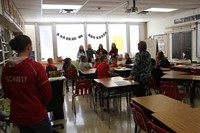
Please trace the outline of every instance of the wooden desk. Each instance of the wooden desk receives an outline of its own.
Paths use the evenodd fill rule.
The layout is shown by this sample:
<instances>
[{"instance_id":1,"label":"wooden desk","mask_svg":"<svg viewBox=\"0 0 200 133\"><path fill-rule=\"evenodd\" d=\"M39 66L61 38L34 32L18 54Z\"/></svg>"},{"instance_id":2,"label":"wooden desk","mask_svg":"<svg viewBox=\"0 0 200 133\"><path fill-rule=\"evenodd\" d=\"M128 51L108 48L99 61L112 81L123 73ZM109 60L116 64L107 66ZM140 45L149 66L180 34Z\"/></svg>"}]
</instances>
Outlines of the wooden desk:
<instances>
[{"instance_id":1,"label":"wooden desk","mask_svg":"<svg viewBox=\"0 0 200 133\"><path fill-rule=\"evenodd\" d=\"M155 95L140 97L132 98L132 101L137 104L143 107L152 113L159 112L161 112L171 110L176 110L189 108L191 107L187 104L183 103L179 101L166 96L161 94L157 94L159 95Z\"/></svg>"},{"instance_id":2,"label":"wooden desk","mask_svg":"<svg viewBox=\"0 0 200 133\"><path fill-rule=\"evenodd\" d=\"M114 68L114 72L118 74L120 75L118 76L126 77L130 76L130 74L132 69L131 68L121 67L116 67L118 68Z\"/></svg>"},{"instance_id":3,"label":"wooden desk","mask_svg":"<svg viewBox=\"0 0 200 133\"><path fill-rule=\"evenodd\" d=\"M164 74L171 75L186 75L190 73L186 72L178 71L171 70L169 71L163 71Z\"/></svg>"},{"instance_id":4,"label":"wooden desk","mask_svg":"<svg viewBox=\"0 0 200 133\"><path fill-rule=\"evenodd\" d=\"M107 107L108 111L107 111L109 115L109 127L110 129L110 124L111 122L110 117L109 102L110 96L110 92L114 92L114 96L116 94L121 94L125 92L129 92L136 88L131 87L134 86L140 85L139 84L139 83L133 80L124 80L124 78L119 76L117 77L113 77L98 79L94 79L94 80L98 85L100 89L101 87L101 92L99 97L100 99L100 104L102 115L103 117L103 113L102 109L104 105L103 104L103 95L104 91L106 93Z\"/></svg>"},{"instance_id":5,"label":"wooden desk","mask_svg":"<svg viewBox=\"0 0 200 133\"><path fill-rule=\"evenodd\" d=\"M159 112L152 114L152 116L165 125L170 128L174 131L178 133L199 133L200 129L200 110L196 110L192 108L188 108L182 109L181 108L177 110L175 109L162 112Z\"/></svg>"},{"instance_id":6,"label":"wooden desk","mask_svg":"<svg viewBox=\"0 0 200 133\"><path fill-rule=\"evenodd\" d=\"M125 87L130 86L139 85L139 83L133 80L124 80L124 78L119 76L117 77L113 77L98 79L94 79L95 82L100 83L105 87L108 89L117 88Z\"/></svg>"},{"instance_id":7,"label":"wooden desk","mask_svg":"<svg viewBox=\"0 0 200 133\"><path fill-rule=\"evenodd\" d=\"M84 70L79 70L82 74L86 75L91 74L95 74L96 70L96 68L90 68L92 69Z\"/></svg>"},{"instance_id":8,"label":"wooden desk","mask_svg":"<svg viewBox=\"0 0 200 133\"><path fill-rule=\"evenodd\" d=\"M170 80L185 80L192 81L194 76L195 75L182 75L178 74L175 74L171 75L165 75L160 78L162 79L164 79L167 80L165 79Z\"/></svg>"}]
</instances>

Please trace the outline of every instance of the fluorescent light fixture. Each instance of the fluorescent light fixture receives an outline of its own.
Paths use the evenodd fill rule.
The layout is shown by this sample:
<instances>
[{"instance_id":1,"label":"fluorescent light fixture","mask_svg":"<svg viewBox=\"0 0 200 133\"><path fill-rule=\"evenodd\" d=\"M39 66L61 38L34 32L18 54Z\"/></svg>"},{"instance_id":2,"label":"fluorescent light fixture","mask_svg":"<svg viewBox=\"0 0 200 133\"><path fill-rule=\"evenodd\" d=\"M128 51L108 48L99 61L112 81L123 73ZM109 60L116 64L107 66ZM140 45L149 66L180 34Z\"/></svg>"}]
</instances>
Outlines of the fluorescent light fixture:
<instances>
[{"instance_id":1,"label":"fluorescent light fixture","mask_svg":"<svg viewBox=\"0 0 200 133\"><path fill-rule=\"evenodd\" d=\"M79 9L83 6L81 5L62 5L48 4L42 4L42 9Z\"/></svg>"},{"instance_id":2,"label":"fluorescent light fixture","mask_svg":"<svg viewBox=\"0 0 200 133\"><path fill-rule=\"evenodd\" d=\"M178 9L166 8L150 8L144 11L157 12L171 12L176 10Z\"/></svg>"}]
</instances>

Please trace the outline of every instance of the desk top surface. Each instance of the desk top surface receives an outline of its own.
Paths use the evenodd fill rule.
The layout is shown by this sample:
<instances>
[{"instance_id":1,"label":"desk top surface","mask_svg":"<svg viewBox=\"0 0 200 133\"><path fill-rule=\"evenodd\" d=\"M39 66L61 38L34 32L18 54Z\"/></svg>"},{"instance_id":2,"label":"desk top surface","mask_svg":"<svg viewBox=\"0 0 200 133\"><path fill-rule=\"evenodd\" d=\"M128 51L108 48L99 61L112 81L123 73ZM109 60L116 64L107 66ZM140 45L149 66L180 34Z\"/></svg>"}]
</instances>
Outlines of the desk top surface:
<instances>
[{"instance_id":1,"label":"desk top surface","mask_svg":"<svg viewBox=\"0 0 200 133\"><path fill-rule=\"evenodd\" d=\"M178 71L171 70L169 71L163 71L164 74L171 75L185 75L190 74L188 72Z\"/></svg>"},{"instance_id":2,"label":"desk top surface","mask_svg":"<svg viewBox=\"0 0 200 133\"><path fill-rule=\"evenodd\" d=\"M118 87L131 86L135 85L139 85L139 83L133 80L124 80L124 78L119 76L117 77L113 77L98 79L94 79L95 82L100 83L106 87L109 88Z\"/></svg>"},{"instance_id":3,"label":"desk top surface","mask_svg":"<svg viewBox=\"0 0 200 133\"><path fill-rule=\"evenodd\" d=\"M95 74L96 70L96 68L90 68L92 69L84 70L79 70L82 74L86 75L89 74Z\"/></svg>"},{"instance_id":4,"label":"desk top surface","mask_svg":"<svg viewBox=\"0 0 200 133\"><path fill-rule=\"evenodd\" d=\"M190 108L190 106L189 105L177 100L171 98L161 94L157 94L159 95L155 95L140 97L132 98L133 102L138 104L143 107L152 112L161 112L171 110L178 109L182 110L180 109Z\"/></svg>"},{"instance_id":5,"label":"desk top surface","mask_svg":"<svg viewBox=\"0 0 200 133\"><path fill-rule=\"evenodd\" d=\"M132 69L131 68L121 67L117 67L113 69L116 71L131 71Z\"/></svg>"},{"instance_id":6,"label":"desk top surface","mask_svg":"<svg viewBox=\"0 0 200 133\"><path fill-rule=\"evenodd\" d=\"M152 116L167 126L173 130L178 133L198 133L200 130L200 110L198 109L189 108L187 109L169 110L168 111L153 113Z\"/></svg>"},{"instance_id":7,"label":"desk top surface","mask_svg":"<svg viewBox=\"0 0 200 133\"><path fill-rule=\"evenodd\" d=\"M50 83L52 81L63 80L67 79L63 76L59 76L61 77L53 77L49 78Z\"/></svg>"}]
</instances>

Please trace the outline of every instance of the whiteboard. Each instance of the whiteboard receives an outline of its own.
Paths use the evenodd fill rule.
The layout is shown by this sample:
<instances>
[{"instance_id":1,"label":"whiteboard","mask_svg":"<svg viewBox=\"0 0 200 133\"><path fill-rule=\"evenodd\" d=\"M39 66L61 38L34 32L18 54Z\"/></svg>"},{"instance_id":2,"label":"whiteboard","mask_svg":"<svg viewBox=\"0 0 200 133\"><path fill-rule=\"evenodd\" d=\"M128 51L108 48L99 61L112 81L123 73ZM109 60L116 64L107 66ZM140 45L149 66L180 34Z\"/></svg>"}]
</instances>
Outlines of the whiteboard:
<instances>
[{"instance_id":1,"label":"whiteboard","mask_svg":"<svg viewBox=\"0 0 200 133\"><path fill-rule=\"evenodd\" d=\"M147 43L147 51L151 54L151 58L157 59L156 58L156 52L157 44L157 40L155 39L148 39L144 41Z\"/></svg>"}]
</instances>

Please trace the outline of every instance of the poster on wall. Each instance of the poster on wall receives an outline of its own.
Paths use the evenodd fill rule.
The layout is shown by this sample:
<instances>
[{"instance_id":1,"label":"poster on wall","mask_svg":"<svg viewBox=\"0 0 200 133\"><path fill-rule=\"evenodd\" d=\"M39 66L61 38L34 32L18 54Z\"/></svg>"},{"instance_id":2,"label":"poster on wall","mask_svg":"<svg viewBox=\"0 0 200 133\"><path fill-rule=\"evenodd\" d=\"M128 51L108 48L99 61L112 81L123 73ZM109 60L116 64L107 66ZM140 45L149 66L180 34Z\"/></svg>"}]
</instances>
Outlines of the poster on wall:
<instances>
[{"instance_id":1,"label":"poster on wall","mask_svg":"<svg viewBox=\"0 0 200 133\"><path fill-rule=\"evenodd\" d=\"M124 40L123 36L114 36L113 38L113 42L115 42L116 46L117 47L119 51L124 51L125 47L124 49Z\"/></svg>"},{"instance_id":2,"label":"poster on wall","mask_svg":"<svg viewBox=\"0 0 200 133\"><path fill-rule=\"evenodd\" d=\"M151 54L151 58L154 58L155 60L156 56L156 54L157 50L156 52L157 47L157 43L156 39L148 39L144 41L147 43L147 51Z\"/></svg>"},{"instance_id":3,"label":"poster on wall","mask_svg":"<svg viewBox=\"0 0 200 133\"><path fill-rule=\"evenodd\" d=\"M167 55L167 34L162 34L158 35L155 35L154 38L155 39L157 40L158 46L158 51L162 51L165 55L166 57Z\"/></svg>"}]
</instances>

